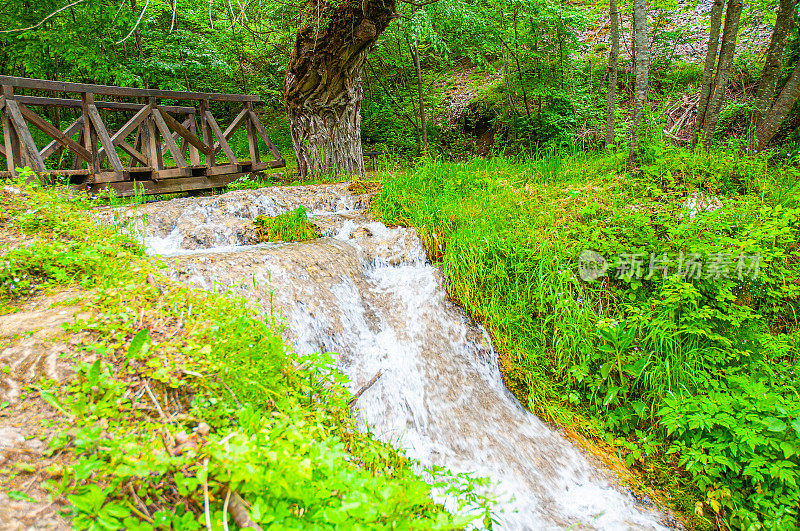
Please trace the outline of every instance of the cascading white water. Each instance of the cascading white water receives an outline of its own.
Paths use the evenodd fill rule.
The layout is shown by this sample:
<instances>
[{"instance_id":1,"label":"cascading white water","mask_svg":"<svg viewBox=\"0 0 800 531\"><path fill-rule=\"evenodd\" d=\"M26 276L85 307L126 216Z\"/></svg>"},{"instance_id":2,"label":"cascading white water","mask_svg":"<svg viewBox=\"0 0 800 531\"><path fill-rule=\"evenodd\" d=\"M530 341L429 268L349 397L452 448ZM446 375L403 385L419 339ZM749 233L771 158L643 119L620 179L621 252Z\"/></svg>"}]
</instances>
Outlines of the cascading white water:
<instances>
[{"instance_id":1,"label":"cascading white water","mask_svg":"<svg viewBox=\"0 0 800 531\"><path fill-rule=\"evenodd\" d=\"M499 501L496 513L503 529L659 529L676 525L667 516L641 506L598 461L581 451L557 431L526 411L505 388L488 334L460 308L448 300L441 271L429 263L413 230L387 227L370 219L365 212L366 198L348 193L345 184L235 192L211 198L184 199L148 205L139 211L116 212L114 217L134 220L151 252L164 256L174 278L208 289L231 289L264 308L278 306L287 320L289 337L298 353L333 352L355 392L381 370L381 376L356 402L360 424L381 439L401 447L423 465L442 465L455 473L470 472L497 482L491 489ZM309 242L253 245L252 220L257 214L274 215L304 205L327 237Z\"/></svg>"}]
</instances>

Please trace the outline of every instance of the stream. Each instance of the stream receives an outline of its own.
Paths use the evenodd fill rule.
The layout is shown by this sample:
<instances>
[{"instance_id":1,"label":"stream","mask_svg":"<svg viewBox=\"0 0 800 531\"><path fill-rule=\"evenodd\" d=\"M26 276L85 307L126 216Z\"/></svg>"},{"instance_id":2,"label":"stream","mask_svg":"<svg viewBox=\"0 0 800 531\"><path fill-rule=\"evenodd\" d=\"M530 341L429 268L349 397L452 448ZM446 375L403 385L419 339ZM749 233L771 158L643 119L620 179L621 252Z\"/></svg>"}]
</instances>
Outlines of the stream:
<instances>
[{"instance_id":1,"label":"stream","mask_svg":"<svg viewBox=\"0 0 800 531\"><path fill-rule=\"evenodd\" d=\"M495 513L502 529L668 529L677 525L670 517L636 499L606 466L571 442L564 434L525 410L504 386L491 340L485 330L447 297L443 273L429 262L413 229L387 227L367 215L369 196L352 194L346 183L236 191L217 196L176 199L112 211L117 222L142 235L149 253L163 258L173 279L209 290L230 290L266 310L274 309L287 323L286 338L298 353L331 352L350 381L349 388L355 394L381 370L379 378L356 401L356 413L360 427L403 450L424 466L442 465L455 473L467 472L492 479L491 494L499 500ZM259 245L254 236L252 221L256 215L279 215L302 205L325 237L307 242ZM454 511L454 501L434 491L435 498Z\"/></svg>"}]
</instances>

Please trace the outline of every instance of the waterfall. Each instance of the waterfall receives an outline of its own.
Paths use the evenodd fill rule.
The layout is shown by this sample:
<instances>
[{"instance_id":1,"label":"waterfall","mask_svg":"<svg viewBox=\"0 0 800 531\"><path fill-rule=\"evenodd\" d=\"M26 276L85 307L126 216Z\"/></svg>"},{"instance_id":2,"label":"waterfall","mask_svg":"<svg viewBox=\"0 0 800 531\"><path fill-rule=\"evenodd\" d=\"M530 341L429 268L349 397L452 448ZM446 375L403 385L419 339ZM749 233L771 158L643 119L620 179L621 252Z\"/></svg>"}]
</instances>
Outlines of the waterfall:
<instances>
[{"instance_id":1,"label":"waterfall","mask_svg":"<svg viewBox=\"0 0 800 531\"><path fill-rule=\"evenodd\" d=\"M600 461L577 447L559 430L549 426L523 408L504 386L491 340L485 330L447 297L442 271L429 262L413 229L388 227L371 219L366 210L369 198L348 192L346 184L235 191L220 196L178 199L104 214L142 234L149 253L162 256L173 279L210 290L232 290L260 308L276 308L287 324L286 338L298 353L332 352L354 393L380 373L379 377L358 399L355 406L359 427L406 451L407 455L425 466L440 465L455 473L468 472L492 479L491 493L498 501L496 512L502 529L662 529L678 525L667 516L638 501ZM259 245L253 237L252 220L256 215L276 215L304 205L325 237L307 242ZM436 491L433 495L452 510L455 501Z\"/></svg>"}]
</instances>

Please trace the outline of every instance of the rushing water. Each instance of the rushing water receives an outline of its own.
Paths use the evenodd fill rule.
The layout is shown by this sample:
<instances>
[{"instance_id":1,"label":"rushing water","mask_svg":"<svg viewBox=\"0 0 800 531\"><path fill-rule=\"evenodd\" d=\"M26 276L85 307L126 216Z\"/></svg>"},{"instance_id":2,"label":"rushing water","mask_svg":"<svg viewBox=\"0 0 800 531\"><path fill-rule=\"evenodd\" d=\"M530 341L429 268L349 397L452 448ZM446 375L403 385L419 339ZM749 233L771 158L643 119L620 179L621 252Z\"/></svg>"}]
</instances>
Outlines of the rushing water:
<instances>
[{"instance_id":1,"label":"rushing water","mask_svg":"<svg viewBox=\"0 0 800 531\"><path fill-rule=\"evenodd\" d=\"M114 213L142 232L149 252L164 256L174 278L207 289L231 289L264 308L279 307L288 325L288 336L298 353L333 352L354 393L381 371L380 377L357 401L358 422L381 439L404 448L408 455L424 465L436 465L493 479L493 493L500 501L496 512L503 529L659 529L672 526L670 518L638 503L598 461L576 447L560 433L525 410L504 386L490 339L483 328L447 298L442 273L428 262L415 232L406 228L389 228L370 219L364 210L367 198L350 194L344 184L234 192L214 197L181 199ZM309 242L259 245L252 239L252 219L258 214L275 215L304 204L326 237Z\"/></svg>"}]
</instances>

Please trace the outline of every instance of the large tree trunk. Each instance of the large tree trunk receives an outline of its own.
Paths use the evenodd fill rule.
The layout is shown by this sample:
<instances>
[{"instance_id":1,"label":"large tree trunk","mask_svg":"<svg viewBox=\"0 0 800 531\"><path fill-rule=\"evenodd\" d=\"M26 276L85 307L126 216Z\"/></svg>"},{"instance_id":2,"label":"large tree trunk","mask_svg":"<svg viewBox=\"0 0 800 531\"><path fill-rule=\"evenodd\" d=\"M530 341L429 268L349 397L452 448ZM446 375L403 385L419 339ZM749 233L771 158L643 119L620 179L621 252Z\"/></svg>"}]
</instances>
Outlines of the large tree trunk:
<instances>
[{"instance_id":1,"label":"large tree trunk","mask_svg":"<svg viewBox=\"0 0 800 531\"><path fill-rule=\"evenodd\" d=\"M767 146L791 111L800 96L800 59L798 59L792 74L762 122L753 135L756 143L756 147L762 148Z\"/></svg>"},{"instance_id":2,"label":"large tree trunk","mask_svg":"<svg viewBox=\"0 0 800 531\"><path fill-rule=\"evenodd\" d=\"M366 0L351 5L320 2L312 2L307 6L305 27L297 35L284 82L284 91L293 145L298 161L298 169L301 176L337 173L361 175L365 172L361 145L360 114L363 95L362 68L367 55L375 41L392 20L395 8L395 0Z\"/></svg>"},{"instance_id":3,"label":"large tree trunk","mask_svg":"<svg viewBox=\"0 0 800 531\"><path fill-rule=\"evenodd\" d=\"M724 5L724 0L713 0L713 3L710 15L711 23L707 50L701 84L700 93L697 106L697 114L695 130L693 134L692 143L692 147L695 147L701 132L704 129L714 71L719 45L719 40L722 16Z\"/></svg>"},{"instance_id":4,"label":"large tree trunk","mask_svg":"<svg viewBox=\"0 0 800 531\"><path fill-rule=\"evenodd\" d=\"M781 0L774 28L772 33L764 67L757 89L756 112L755 120L758 125L763 121L773 101L775 94L788 38L794 26L794 11L799 0Z\"/></svg>"},{"instance_id":5,"label":"large tree trunk","mask_svg":"<svg viewBox=\"0 0 800 531\"><path fill-rule=\"evenodd\" d=\"M634 0L633 7L633 16L635 84L635 97L633 113L633 122L629 152L628 166L632 170L636 165L636 153L638 149L638 138L642 115L647 96L649 73L649 45L647 31L647 13L646 0Z\"/></svg>"},{"instance_id":6,"label":"large tree trunk","mask_svg":"<svg viewBox=\"0 0 800 531\"><path fill-rule=\"evenodd\" d=\"M723 101L734 56L740 20L743 4L742 0L729 0L725 18L725 24L716 75L709 97L709 102L704 123L704 142L710 142L713 138Z\"/></svg>"},{"instance_id":7,"label":"large tree trunk","mask_svg":"<svg viewBox=\"0 0 800 531\"><path fill-rule=\"evenodd\" d=\"M615 125L616 95L618 66L619 44L619 14L616 0L610 0L611 34L611 47L608 66L608 81L606 134L605 143L607 147L615 142Z\"/></svg>"}]
</instances>

